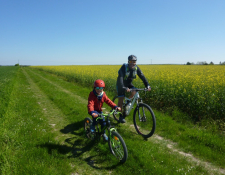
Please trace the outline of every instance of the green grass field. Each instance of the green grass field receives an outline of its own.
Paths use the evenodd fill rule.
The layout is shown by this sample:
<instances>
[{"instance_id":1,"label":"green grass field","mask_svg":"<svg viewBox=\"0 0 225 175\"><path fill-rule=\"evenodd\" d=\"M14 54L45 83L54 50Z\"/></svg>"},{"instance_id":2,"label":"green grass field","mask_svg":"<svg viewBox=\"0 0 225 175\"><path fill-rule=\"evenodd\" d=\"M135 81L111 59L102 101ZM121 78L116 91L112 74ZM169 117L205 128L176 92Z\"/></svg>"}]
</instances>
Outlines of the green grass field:
<instances>
[{"instance_id":1,"label":"green grass field","mask_svg":"<svg viewBox=\"0 0 225 175\"><path fill-rule=\"evenodd\" d=\"M88 174L198 174L225 174L225 138L223 133L214 132L185 121L185 115L175 111L172 117L153 109L155 113L157 125L155 134L146 141L141 136L137 134L132 124L132 113L126 118L127 124L119 124L112 119L110 120L116 127L126 143L128 150L128 161L124 164L118 164L117 159L111 154L107 144L101 140L98 144L90 141L84 136L83 123L84 118L89 116L87 112L87 99L92 87L85 87L81 86L75 82L68 82L62 77L54 75L27 67L0 67L0 105L1 109L0 128L0 174ZM107 95L112 99L114 94L106 91ZM181 120L175 120L176 116L180 116ZM105 104L106 111L111 110Z\"/></svg>"}]
</instances>

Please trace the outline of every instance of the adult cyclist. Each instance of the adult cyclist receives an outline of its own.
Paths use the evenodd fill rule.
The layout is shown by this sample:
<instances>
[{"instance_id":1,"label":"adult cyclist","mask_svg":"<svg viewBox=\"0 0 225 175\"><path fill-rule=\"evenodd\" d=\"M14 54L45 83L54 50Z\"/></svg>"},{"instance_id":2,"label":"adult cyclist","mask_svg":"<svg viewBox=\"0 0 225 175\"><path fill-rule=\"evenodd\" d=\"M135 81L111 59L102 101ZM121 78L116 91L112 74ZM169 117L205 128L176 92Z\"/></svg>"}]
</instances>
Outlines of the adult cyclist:
<instances>
[{"instance_id":1,"label":"adult cyclist","mask_svg":"<svg viewBox=\"0 0 225 175\"><path fill-rule=\"evenodd\" d=\"M144 75L140 69L136 64L137 60L137 58L135 55L131 55L129 56L128 57L128 64L124 63L121 67L118 72L117 85L116 84L118 96L118 108L119 106L122 110L123 101L125 96L125 91L130 92L130 89L135 89L134 85L132 83L133 79L137 78L136 77L137 74L141 80L142 80L145 86L150 92L151 88L147 80ZM120 114L119 120L121 123L125 123L125 115ZM136 91L131 91L131 94L129 98L131 98L135 95Z\"/></svg>"}]
</instances>

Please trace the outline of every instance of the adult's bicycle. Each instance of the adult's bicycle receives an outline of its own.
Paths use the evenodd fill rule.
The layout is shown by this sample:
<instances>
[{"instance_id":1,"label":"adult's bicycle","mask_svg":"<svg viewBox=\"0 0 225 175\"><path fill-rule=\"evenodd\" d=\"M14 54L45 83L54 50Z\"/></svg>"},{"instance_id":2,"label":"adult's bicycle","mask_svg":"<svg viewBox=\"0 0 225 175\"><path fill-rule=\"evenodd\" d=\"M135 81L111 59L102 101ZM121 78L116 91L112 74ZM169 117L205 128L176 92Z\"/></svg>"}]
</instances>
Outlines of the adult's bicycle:
<instances>
[{"instance_id":1,"label":"adult's bicycle","mask_svg":"<svg viewBox=\"0 0 225 175\"><path fill-rule=\"evenodd\" d=\"M97 123L95 127L95 132L91 132L90 126L91 126L93 121L89 117L85 118L84 122L84 126L85 134L89 139L94 140L100 141L101 136L104 134L106 129L108 130L108 145L111 152L121 163L123 163L127 160L128 154L127 148L125 143L123 139L119 133L117 131L115 127L111 126L110 121L109 119L110 115L119 113L121 113L116 110L113 109L109 114L99 114L97 118L96 119ZM99 128L99 120L103 120L101 119L106 118L105 123L106 121L106 124L102 130L100 126Z\"/></svg>"},{"instance_id":2,"label":"adult's bicycle","mask_svg":"<svg viewBox=\"0 0 225 175\"><path fill-rule=\"evenodd\" d=\"M143 89L129 89L132 91L136 91L135 95L130 99L126 97L124 98L123 105L123 113L124 117L130 114L131 110L132 110L135 103L136 103L136 106L134 110L133 117L133 122L136 130L138 134L142 135L144 138L148 138L152 136L154 134L156 126L156 121L154 113L150 106L145 103L143 103L142 99L139 94L139 91L145 91L146 93L147 89L145 88ZM113 98L113 102L117 104L118 104L118 100L119 98L120 97L116 96ZM117 113L113 113L114 118L119 122L119 116Z\"/></svg>"}]
</instances>

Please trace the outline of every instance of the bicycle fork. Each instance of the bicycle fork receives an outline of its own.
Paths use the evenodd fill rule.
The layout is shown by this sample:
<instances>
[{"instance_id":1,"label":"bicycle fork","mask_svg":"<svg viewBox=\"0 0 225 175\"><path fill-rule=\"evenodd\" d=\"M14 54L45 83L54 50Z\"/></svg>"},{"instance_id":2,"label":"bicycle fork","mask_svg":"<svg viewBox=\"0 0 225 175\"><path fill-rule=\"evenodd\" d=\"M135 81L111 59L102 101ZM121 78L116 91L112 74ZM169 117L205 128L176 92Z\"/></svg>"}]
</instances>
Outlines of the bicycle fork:
<instances>
[{"instance_id":1,"label":"bicycle fork","mask_svg":"<svg viewBox=\"0 0 225 175\"><path fill-rule=\"evenodd\" d=\"M109 137L110 141L112 141L111 144L112 142L113 147L115 147L114 141L113 143L112 139L113 141L112 134L111 136L112 131L116 132L118 131L114 128L110 128L109 131ZM115 139L118 141L118 139L116 137Z\"/></svg>"},{"instance_id":2,"label":"bicycle fork","mask_svg":"<svg viewBox=\"0 0 225 175\"><path fill-rule=\"evenodd\" d=\"M144 122L146 122L146 117L145 112L143 107L141 108L143 116L141 116L140 111L139 104L137 107L138 113L139 121Z\"/></svg>"}]
</instances>

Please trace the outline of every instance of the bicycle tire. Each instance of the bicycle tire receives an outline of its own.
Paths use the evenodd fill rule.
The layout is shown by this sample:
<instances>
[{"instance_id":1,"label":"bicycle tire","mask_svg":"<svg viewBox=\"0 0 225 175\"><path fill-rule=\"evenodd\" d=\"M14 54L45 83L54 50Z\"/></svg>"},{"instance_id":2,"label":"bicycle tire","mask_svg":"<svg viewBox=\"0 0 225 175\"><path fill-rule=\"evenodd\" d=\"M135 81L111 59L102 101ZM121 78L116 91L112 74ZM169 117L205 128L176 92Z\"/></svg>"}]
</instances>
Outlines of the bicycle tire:
<instances>
[{"instance_id":1,"label":"bicycle tire","mask_svg":"<svg viewBox=\"0 0 225 175\"><path fill-rule=\"evenodd\" d=\"M138 107L137 105L136 107L133 114L133 122L136 130L138 134L142 135L144 138L148 138L152 136L154 134L156 127L156 121L154 113L150 106L144 103L139 103ZM140 119L139 117L140 114Z\"/></svg>"},{"instance_id":2,"label":"bicycle tire","mask_svg":"<svg viewBox=\"0 0 225 175\"><path fill-rule=\"evenodd\" d=\"M113 130L109 136L111 138L108 138L108 144L111 152L118 160L119 158L120 163L122 163L126 162L128 155L128 153L126 145L123 139L120 135L120 134L114 131Z\"/></svg>"},{"instance_id":3,"label":"bicycle tire","mask_svg":"<svg viewBox=\"0 0 225 175\"><path fill-rule=\"evenodd\" d=\"M118 98L120 97L116 96L113 98L113 102L117 105L118 105ZM117 114L113 113L113 116L115 120L119 122L119 114L115 115Z\"/></svg>"},{"instance_id":4,"label":"bicycle tire","mask_svg":"<svg viewBox=\"0 0 225 175\"><path fill-rule=\"evenodd\" d=\"M93 140L94 140L95 136L95 134L91 133L90 127L92 124L92 120L91 119L87 117L87 118L84 119L84 128L85 136L90 139Z\"/></svg>"}]
</instances>

